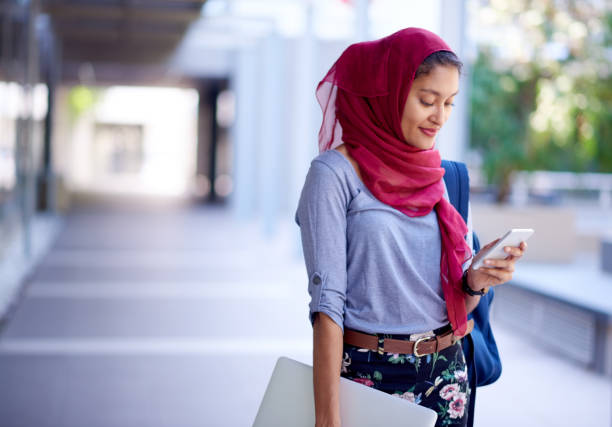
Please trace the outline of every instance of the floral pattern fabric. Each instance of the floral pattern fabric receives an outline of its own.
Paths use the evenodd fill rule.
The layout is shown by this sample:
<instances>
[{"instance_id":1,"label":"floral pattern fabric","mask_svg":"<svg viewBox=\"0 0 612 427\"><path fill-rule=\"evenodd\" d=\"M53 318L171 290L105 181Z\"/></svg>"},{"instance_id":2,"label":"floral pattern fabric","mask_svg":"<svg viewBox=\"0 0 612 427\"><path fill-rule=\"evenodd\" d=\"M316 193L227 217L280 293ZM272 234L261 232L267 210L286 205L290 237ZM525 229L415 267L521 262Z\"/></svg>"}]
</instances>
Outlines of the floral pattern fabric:
<instances>
[{"instance_id":1,"label":"floral pattern fabric","mask_svg":"<svg viewBox=\"0 0 612 427\"><path fill-rule=\"evenodd\" d=\"M381 353L345 344L341 375L346 378L435 410L439 415L435 426L466 426L468 414L469 400L471 392L468 382L466 362L460 340L455 344L439 352L418 357L410 354ZM403 339L401 335L385 335L384 338ZM382 346L382 336L380 340Z\"/></svg>"}]
</instances>

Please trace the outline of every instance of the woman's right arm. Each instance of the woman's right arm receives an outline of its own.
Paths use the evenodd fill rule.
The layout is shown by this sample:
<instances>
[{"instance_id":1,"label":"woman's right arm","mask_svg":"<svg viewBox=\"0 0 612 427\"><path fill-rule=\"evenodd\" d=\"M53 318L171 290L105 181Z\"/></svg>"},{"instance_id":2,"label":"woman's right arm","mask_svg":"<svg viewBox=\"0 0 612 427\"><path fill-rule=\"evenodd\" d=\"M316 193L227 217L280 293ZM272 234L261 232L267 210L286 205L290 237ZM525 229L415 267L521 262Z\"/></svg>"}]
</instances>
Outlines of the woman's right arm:
<instances>
[{"instance_id":1,"label":"woman's right arm","mask_svg":"<svg viewBox=\"0 0 612 427\"><path fill-rule=\"evenodd\" d=\"M296 214L296 221L300 227L304 257L309 280L308 291L311 297L309 314L313 327L313 379L316 417L316 426L340 426L339 389L343 341L344 308L346 299L347 277L347 252L346 217L350 194L345 182L326 164L313 160L305 182Z\"/></svg>"},{"instance_id":2,"label":"woman's right arm","mask_svg":"<svg viewBox=\"0 0 612 427\"><path fill-rule=\"evenodd\" d=\"M339 400L339 386L340 372L342 360L343 334L341 329L330 317L323 313L317 313L315 318L313 334L314 396L315 401L316 427L341 427Z\"/></svg>"}]
</instances>

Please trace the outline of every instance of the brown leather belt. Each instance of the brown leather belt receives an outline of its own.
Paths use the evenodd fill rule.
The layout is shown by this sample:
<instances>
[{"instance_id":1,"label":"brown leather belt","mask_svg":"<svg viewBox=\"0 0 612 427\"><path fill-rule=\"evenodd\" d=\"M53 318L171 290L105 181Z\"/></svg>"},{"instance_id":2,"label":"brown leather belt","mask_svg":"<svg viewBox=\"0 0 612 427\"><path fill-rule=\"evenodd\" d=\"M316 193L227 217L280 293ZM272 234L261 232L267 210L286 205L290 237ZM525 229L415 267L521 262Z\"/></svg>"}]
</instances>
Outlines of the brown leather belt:
<instances>
[{"instance_id":1,"label":"brown leather belt","mask_svg":"<svg viewBox=\"0 0 612 427\"><path fill-rule=\"evenodd\" d=\"M451 331L441 335L422 337L414 341L385 338L381 347L377 336L363 333L354 330L346 329L344 333L344 342L350 345L375 351L382 355L384 352L402 354L413 354L418 357L438 352L455 344L460 337L456 337ZM467 332L464 336L470 333L473 329L474 323L472 318L468 322Z\"/></svg>"}]
</instances>

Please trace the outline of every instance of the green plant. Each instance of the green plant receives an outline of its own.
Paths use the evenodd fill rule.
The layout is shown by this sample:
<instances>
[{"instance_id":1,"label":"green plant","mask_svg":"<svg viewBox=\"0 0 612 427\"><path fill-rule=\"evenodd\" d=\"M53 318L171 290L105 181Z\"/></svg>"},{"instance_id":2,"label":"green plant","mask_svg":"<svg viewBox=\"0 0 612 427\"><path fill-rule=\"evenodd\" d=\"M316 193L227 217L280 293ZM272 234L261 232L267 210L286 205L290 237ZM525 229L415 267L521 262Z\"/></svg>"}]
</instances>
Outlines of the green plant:
<instances>
[{"instance_id":1,"label":"green plant","mask_svg":"<svg viewBox=\"0 0 612 427\"><path fill-rule=\"evenodd\" d=\"M563 4L540 0L522 0L512 4L512 8L499 8L487 3L488 13L497 13L497 21L514 30L513 37L517 37L516 27L521 28L520 37L527 44L519 49L516 58L508 54L509 48L480 43L477 58L472 67L471 111L470 122L471 146L482 155L484 172L489 183L497 188L497 202L503 202L508 198L512 173L516 170L563 170L581 172L612 172L612 13L595 7L591 2L576 0ZM587 32L587 22L593 30Z\"/></svg>"}]
</instances>

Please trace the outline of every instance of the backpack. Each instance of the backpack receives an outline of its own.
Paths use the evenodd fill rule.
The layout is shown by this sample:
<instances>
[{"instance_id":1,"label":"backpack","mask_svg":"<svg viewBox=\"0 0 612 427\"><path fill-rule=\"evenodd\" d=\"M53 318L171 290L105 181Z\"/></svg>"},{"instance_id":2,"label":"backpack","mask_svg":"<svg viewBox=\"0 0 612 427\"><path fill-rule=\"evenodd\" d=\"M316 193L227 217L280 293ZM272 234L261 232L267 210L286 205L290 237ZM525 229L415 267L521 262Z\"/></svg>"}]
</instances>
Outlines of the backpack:
<instances>
[{"instance_id":1,"label":"backpack","mask_svg":"<svg viewBox=\"0 0 612 427\"><path fill-rule=\"evenodd\" d=\"M489 323L489 314L490 306L494 297L494 288L492 287L486 295L482 296L478 305L467 317L474 319L474 330L462 340L463 349L466 357L469 384L472 392L470 398L469 407L468 426L472 426L477 385L482 386L495 382L501 374L501 362L494 336ZM442 166L445 170L444 178L447 188L450 201L467 223L469 195L469 178L465 164L452 161L442 160ZM480 243L475 233L473 233L474 249L475 254L480 250Z\"/></svg>"}]
</instances>

